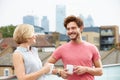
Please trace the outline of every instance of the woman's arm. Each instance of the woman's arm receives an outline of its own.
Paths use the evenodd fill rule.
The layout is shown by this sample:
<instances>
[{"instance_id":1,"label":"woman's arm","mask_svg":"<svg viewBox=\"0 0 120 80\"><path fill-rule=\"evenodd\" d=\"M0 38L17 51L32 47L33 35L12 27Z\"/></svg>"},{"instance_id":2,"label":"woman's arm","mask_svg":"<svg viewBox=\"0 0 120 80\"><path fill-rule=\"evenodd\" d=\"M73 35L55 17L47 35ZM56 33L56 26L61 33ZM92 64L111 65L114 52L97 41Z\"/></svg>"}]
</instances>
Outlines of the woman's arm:
<instances>
[{"instance_id":1,"label":"woman's arm","mask_svg":"<svg viewBox=\"0 0 120 80\"><path fill-rule=\"evenodd\" d=\"M41 76L49 72L50 70L50 66L49 65L45 65L43 68L36 72L29 74L25 74L25 70L23 58L21 54L19 53L14 53L13 56L13 64L15 69L15 73L18 79L19 80L35 80L39 78Z\"/></svg>"}]
</instances>

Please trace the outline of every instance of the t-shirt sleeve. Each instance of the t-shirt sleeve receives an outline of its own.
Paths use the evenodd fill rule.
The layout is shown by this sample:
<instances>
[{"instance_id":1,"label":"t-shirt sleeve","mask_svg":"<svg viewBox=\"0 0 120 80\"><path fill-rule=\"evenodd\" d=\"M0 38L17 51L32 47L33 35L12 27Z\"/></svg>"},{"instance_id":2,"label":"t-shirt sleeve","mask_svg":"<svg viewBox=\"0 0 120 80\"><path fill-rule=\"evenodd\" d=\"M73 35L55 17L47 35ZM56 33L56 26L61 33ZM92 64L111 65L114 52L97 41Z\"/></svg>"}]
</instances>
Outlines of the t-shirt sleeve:
<instances>
[{"instance_id":1,"label":"t-shirt sleeve","mask_svg":"<svg viewBox=\"0 0 120 80\"><path fill-rule=\"evenodd\" d=\"M92 49L93 55L93 60L97 60L100 59L100 54L98 48L95 46L94 45Z\"/></svg>"},{"instance_id":2,"label":"t-shirt sleeve","mask_svg":"<svg viewBox=\"0 0 120 80\"><path fill-rule=\"evenodd\" d=\"M60 47L59 47L53 52L52 56L57 60L59 60L61 58L61 54L62 52Z\"/></svg>"}]
</instances>

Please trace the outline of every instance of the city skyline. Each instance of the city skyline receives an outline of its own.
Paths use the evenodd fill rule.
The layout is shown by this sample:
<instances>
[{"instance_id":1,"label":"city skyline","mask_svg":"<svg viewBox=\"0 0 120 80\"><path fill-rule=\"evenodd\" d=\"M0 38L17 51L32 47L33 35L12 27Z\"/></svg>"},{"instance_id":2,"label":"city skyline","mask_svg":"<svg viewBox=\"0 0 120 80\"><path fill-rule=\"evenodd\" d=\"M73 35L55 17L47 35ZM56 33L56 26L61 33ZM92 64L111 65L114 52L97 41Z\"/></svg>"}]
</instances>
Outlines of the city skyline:
<instances>
[{"instance_id":1,"label":"city skyline","mask_svg":"<svg viewBox=\"0 0 120 80\"><path fill-rule=\"evenodd\" d=\"M24 21L22 21L23 16L30 15L34 15L38 16L41 21L42 17L43 16L47 16L50 24L50 31L55 31L56 22L55 19L55 13L56 5L65 5L66 7L66 16L70 15L74 15L79 16L81 13L85 18L89 15L91 15L94 21L95 25L95 26L108 25L115 25L120 26L120 7L120 1L118 0L78 0L74 1L64 0L51 0L53 1L47 0L0 0L0 26L9 25L11 24L15 25L20 24Z\"/></svg>"}]
</instances>

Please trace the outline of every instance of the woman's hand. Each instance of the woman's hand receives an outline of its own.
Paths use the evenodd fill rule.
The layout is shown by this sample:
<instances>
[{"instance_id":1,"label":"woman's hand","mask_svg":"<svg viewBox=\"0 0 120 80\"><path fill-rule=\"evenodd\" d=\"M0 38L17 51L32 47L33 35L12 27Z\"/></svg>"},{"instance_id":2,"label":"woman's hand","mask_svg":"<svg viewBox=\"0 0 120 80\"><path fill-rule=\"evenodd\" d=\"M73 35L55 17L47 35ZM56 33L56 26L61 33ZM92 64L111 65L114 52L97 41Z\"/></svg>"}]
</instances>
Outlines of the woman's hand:
<instances>
[{"instance_id":1,"label":"woman's hand","mask_svg":"<svg viewBox=\"0 0 120 80\"><path fill-rule=\"evenodd\" d=\"M44 74L46 74L50 72L51 65L47 64L45 64L42 69L44 72Z\"/></svg>"}]
</instances>

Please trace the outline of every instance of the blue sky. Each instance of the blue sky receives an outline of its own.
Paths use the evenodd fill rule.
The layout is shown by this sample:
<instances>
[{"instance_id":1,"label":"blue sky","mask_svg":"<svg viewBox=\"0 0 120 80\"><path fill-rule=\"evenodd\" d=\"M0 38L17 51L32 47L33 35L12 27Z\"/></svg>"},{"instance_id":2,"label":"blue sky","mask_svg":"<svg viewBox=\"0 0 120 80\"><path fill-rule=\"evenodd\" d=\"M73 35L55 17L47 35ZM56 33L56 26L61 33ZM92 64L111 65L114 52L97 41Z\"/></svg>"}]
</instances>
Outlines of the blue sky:
<instances>
[{"instance_id":1,"label":"blue sky","mask_svg":"<svg viewBox=\"0 0 120 80\"><path fill-rule=\"evenodd\" d=\"M56 5L66 5L66 14L67 16L72 14L77 16L81 14L85 17L86 17L90 14L93 18L94 22L96 26L107 25L116 25L120 26L120 0L0 0L0 26L2 26L11 24L15 25L23 23L22 22L22 17L29 14L35 15L39 17L41 21L42 16L48 16L48 18L50 21L50 30L53 31L55 30L55 9Z\"/></svg>"}]
</instances>

